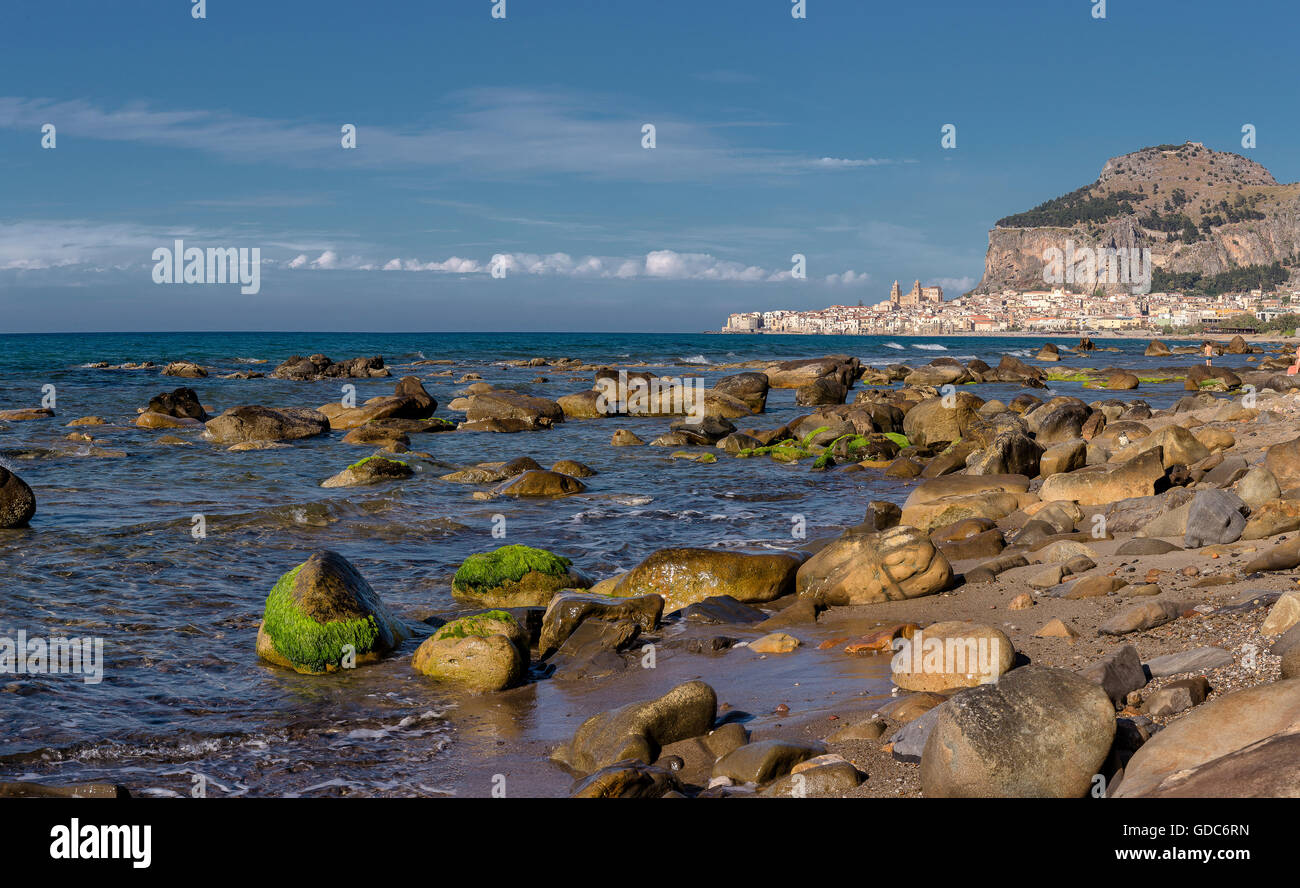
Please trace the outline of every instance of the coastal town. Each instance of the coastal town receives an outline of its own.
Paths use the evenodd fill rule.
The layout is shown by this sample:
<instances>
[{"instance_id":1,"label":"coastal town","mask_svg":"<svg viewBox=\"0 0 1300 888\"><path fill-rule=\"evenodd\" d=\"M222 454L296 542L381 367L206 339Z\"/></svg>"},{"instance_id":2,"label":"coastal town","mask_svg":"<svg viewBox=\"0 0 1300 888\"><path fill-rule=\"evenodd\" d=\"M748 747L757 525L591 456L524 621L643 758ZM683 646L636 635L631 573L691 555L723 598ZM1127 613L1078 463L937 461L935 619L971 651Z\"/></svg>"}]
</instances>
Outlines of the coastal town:
<instances>
[{"instance_id":1,"label":"coastal town","mask_svg":"<svg viewBox=\"0 0 1300 888\"><path fill-rule=\"evenodd\" d=\"M1210 296L1175 292L1079 294L1062 287L1029 291L1004 290L994 294L969 293L947 300L941 286L924 286L917 280L909 291L903 291L895 280L888 299L872 305L834 305L818 310L778 310L731 313L721 333L781 333L858 335L920 335L1068 333L1098 333L1130 331L1175 332L1183 330L1230 328L1250 332L1298 310L1292 306L1300 305L1300 288L1283 287L1274 291L1254 290Z\"/></svg>"}]
</instances>

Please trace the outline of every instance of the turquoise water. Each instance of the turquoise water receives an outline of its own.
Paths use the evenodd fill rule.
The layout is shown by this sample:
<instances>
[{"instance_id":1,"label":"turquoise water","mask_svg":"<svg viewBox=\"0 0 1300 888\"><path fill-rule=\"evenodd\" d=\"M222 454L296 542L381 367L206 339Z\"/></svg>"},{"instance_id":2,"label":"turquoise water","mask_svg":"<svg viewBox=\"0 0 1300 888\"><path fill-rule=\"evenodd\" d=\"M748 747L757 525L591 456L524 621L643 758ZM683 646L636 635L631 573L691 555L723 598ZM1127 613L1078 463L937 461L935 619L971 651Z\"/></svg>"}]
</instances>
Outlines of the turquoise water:
<instances>
[{"instance_id":1,"label":"turquoise water","mask_svg":"<svg viewBox=\"0 0 1300 888\"><path fill-rule=\"evenodd\" d=\"M1029 357L1042 338L925 338L606 334L176 334L0 335L0 409L38 406L45 385L55 385L58 417L0 428L0 460L35 488L40 508L29 530L0 532L0 633L103 638L106 676L95 686L68 675L0 676L0 779L113 780L150 794L189 794L198 774L220 794L435 794L461 791L469 763L500 744L552 738L560 730L551 713L581 711L580 699L544 680L513 693L492 716L493 731L470 734L466 704L414 674L408 663L419 637L381 664L325 679L289 674L257 663L252 645L265 596L277 578L318 548L333 548L352 560L395 611L413 623L453 609L448 580L466 555L517 541L560 551L596 578L627 569L658 548L670 545L792 549L791 516L805 515L810 537L858 521L868 500L905 497L906 487L872 472L811 474L806 466L724 458L710 466L669 459L669 448L612 448L607 444L615 428L629 428L647 440L667 430L669 419L628 418L567 422L550 431L509 435L449 433L411 437L417 475L407 481L373 488L325 490L318 483L370 451L341 443L339 432L278 450L231 453L203 442L194 431L157 432L132 427L136 411L157 393L192 384L212 414L238 404L314 407L337 400L343 381L220 380L216 376L239 370L269 371L291 354L324 353L336 359L382 353L395 375L419 374L446 418L461 373L476 372L490 383L552 398L592 387L591 375L504 366L502 361L539 356L615 364L644 363L681 373L729 362L847 353L871 364L923 363L939 355L996 362L1003 352ZM469 487L439 481L437 476L472 463L526 455L545 465L570 457L597 469L584 494L559 501L507 503L474 501ZM1143 341L1097 342L1120 349L1056 365L1147 369L1190 364L1190 358L1142 359ZM801 414L790 391L774 390L757 427L774 428ZM211 369L208 379L178 380L159 376L163 363L191 359ZM69 420L100 415L93 446L67 439ZM1138 394L1157 406L1182 396L1181 384L1145 387ZM395 379L353 380L359 400L391 392ZM154 370L91 369L99 362L156 362ZM431 376L445 366L409 366L423 359L455 361L453 377ZM980 385L980 396L1010 398L1020 389ZM205 540L190 536L195 514L208 523ZM498 514L506 518L507 540L491 536ZM167 447L159 439L169 432L189 443ZM1060 383L1053 390L1081 394L1078 384Z\"/></svg>"}]
</instances>

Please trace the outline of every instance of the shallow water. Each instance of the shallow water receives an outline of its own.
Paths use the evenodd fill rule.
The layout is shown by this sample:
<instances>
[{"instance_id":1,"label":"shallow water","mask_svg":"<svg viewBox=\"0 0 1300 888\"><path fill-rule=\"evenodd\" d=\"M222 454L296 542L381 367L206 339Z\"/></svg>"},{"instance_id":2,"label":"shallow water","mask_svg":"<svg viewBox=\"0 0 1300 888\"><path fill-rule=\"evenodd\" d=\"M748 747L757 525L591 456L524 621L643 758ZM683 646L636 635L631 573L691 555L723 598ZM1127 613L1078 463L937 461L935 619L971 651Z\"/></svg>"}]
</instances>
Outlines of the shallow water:
<instances>
[{"instance_id":1,"label":"shallow water","mask_svg":"<svg viewBox=\"0 0 1300 888\"><path fill-rule=\"evenodd\" d=\"M792 516L805 515L809 538L858 521L869 499L903 499L908 488L874 473L809 473L808 466L723 458L710 466L668 459L671 448L611 448L613 430L627 427L647 440L668 428L666 417L569 421L550 431L512 435L453 433L412 436L412 449L432 454L409 480L379 487L325 490L318 483L371 450L340 443L341 432L274 450L228 453L187 430L149 431L128 425L152 395L190 384L213 414L242 403L311 407L338 400L342 383L356 384L358 401L391 392L395 379L306 382L215 379L236 369L269 371L290 354L324 353L336 359L383 353L394 375L418 374L446 417L461 373L474 371L494 385L552 397L591 388L590 375L501 366L501 360L547 356L613 364L646 363L676 373L702 373L711 385L717 363L848 353L870 364L923 363L943 355L996 362L1002 353L1031 356L1043 339L563 334L97 334L69 336L0 336L0 409L37 406L46 383L57 387L57 417L0 427L0 462L22 476L38 494L38 514L27 531L0 531L0 635L103 638L104 680L91 685L72 675L0 676L0 780L119 781L141 794L189 794L201 778L209 795L486 795L491 773L508 773L531 793L564 793L570 779L543 760L543 751L595 711L659 692L684 678L705 677L735 706L760 713L793 694L805 709L838 696L888 693L887 666L829 651L760 664L747 650L708 658L669 646L656 670L577 684L546 679L491 698L457 699L409 669L419 634L383 663L324 677L302 676L260 664L252 650L265 596L278 577L318 548L332 548L351 560L396 612L413 623L453 608L449 580L465 556L514 541L567 554L588 575L607 576L668 545L780 549L800 546L791 536ZM440 482L436 476L465 465L528 455L544 465L569 457L597 469L584 494L557 501L474 502L470 486ZM1062 360L1056 367L1184 368L1198 357L1142 358L1145 340L1095 340L1123 351ZM65 422L89 414L113 425L86 429L113 458L66 439ZM775 427L798 415L790 390L773 390L759 427ZM211 378L183 381L159 376L161 365L178 358L208 366ZM1183 394L1181 381L1122 394L1164 407ZM155 370L92 370L87 363L156 361ZM445 366L403 366L425 358L456 360L453 378L429 376ZM1010 399L1020 388L976 386L981 397ZM1077 383L1053 383L1054 391L1097 400ZM206 516L207 538L190 537L195 514ZM507 539L491 536L495 515L505 515ZM162 446L165 433L191 441L191 446ZM1224 356L1216 364L1245 366L1242 357ZM670 626L664 640L694 630Z\"/></svg>"}]
</instances>

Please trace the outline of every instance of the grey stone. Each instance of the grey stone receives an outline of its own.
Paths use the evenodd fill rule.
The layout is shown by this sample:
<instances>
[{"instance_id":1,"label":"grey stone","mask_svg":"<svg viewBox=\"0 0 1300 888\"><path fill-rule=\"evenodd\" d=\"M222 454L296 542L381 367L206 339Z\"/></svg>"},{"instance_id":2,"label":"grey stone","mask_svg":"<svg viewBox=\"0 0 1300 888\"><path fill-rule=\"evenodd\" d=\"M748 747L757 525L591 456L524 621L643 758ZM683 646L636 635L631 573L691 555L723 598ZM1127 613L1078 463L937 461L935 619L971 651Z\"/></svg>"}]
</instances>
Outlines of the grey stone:
<instances>
[{"instance_id":1,"label":"grey stone","mask_svg":"<svg viewBox=\"0 0 1300 888\"><path fill-rule=\"evenodd\" d=\"M1127 645L1078 671L1080 675L1101 686L1116 707L1122 706L1130 692L1140 689L1146 685L1147 678L1136 648L1132 645Z\"/></svg>"},{"instance_id":2,"label":"grey stone","mask_svg":"<svg viewBox=\"0 0 1300 888\"><path fill-rule=\"evenodd\" d=\"M1235 658L1232 653L1222 648L1211 646L1204 646L1198 648L1159 656L1151 659L1145 665L1153 678L1162 677L1184 673L1212 670L1233 663Z\"/></svg>"},{"instance_id":3,"label":"grey stone","mask_svg":"<svg viewBox=\"0 0 1300 888\"><path fill-rule=\"evenodd\" d=\"M1243 513L1249 508L1237 495L1228 491L1211 489L1198 491L1190 507L1184 541L1187 548L1199 548L1207 545L1232 543L1239 539L1246 526L1246 519Z\"/></svg>"}]
</instances>

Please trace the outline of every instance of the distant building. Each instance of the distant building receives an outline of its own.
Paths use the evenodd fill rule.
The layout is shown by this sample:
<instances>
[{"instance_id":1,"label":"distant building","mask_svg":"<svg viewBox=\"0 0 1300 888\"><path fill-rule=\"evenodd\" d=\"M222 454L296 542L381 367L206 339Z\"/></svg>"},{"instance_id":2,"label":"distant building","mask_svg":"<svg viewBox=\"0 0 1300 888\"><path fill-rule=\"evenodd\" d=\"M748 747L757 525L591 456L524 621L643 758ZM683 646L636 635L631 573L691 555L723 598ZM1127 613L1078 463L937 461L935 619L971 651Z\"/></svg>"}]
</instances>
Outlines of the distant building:
<instances>
[{"instance_id":1,"label":"distant building","mask_svg":"<svg viewBox=\"0 0 1300 888\"><path fill-rule=\"evenodd\" d=\"M943 290L941 286L922 287L919 280L915 281L912 289L906 294L902 293L897 279L893 284L890 294L890 301L894 306L902 308L915 308L925 304L939 304L943 302Z\"/></svg>"}]
</instances>

